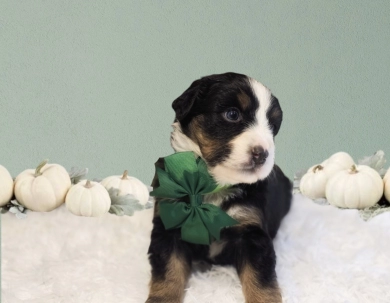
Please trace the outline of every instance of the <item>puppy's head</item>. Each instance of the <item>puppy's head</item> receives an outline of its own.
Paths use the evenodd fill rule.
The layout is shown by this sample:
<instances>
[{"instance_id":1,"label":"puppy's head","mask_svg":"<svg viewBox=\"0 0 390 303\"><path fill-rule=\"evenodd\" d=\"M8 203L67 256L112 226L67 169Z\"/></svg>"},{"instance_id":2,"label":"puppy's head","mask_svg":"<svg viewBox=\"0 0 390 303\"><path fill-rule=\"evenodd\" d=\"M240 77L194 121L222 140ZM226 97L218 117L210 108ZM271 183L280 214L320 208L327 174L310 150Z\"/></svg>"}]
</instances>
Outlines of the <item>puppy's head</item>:
<instances>
[{"instance_id":1,"label":"puppy's head","mask_svg":"<svg viewBox=\"0 0 390 303\"><path fill-rule=\"evenodd\" d=\"M274 136L278 133L282 120L282 111L278 101L265 86L255 80L244 75L232 73L207 76L193 82L189 88L173 102L172 106L176 113L176 117L171 138L172 147L177 151L194 151L206 161L210 172L219 184L253 183L267 177L273 169L275 148L274 143Z\"/></svg>"}]
</instances>

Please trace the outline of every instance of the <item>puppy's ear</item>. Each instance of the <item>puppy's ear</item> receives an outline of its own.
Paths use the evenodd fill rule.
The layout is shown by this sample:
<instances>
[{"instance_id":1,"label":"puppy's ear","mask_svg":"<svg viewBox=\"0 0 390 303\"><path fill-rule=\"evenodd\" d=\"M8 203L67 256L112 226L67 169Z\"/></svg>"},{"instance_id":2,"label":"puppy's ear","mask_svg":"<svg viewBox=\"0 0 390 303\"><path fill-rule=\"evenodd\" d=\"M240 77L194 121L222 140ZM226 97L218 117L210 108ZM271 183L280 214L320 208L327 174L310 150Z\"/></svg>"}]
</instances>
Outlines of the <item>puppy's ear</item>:
<instances>
[{"instance_id":1,"label":"puppy's ear","mask_svg":"<svg viewBox=\"0 0 390 303\"><path fill-rule=\"evenodd\" d=\"M205 99L208 93L214 84L225 81L231 77L232 73L226 73L224 74L218 74L206 76L193 82L189 88L180 96L175 100L173 101L172 106L176 113L176 119L179 121L183 120L186 117L193 107L197 100L199 101Z\"/></svg>"},{"instance_id":2,"label":"puppy's ear","mask_svg":"<svg viewBox=\"0 0 390 303\"><path fill-rule=\"evenodd\" d=\"M268 120L273 132L273 135L276 136L279 131L283 118L283 112L281 108L278 100L275 96L271 95L271 104L269 108L268 107L267 116Z\"/></svg>"},{"instance_id":3,"label":"puppy's ear","mask_svg":"<svg viewBox=\"0 0 390 303\"><path fill-rule=\"evenodd\" d=\"M191 85L183 94L173 101L172 106L172 107L175 111L176 115L176 119L180 121L184 119L187 115L193 106L200 93L200 87L202 82L202 78L198 80L194 81Z\"/></svg>"}]
</instances>

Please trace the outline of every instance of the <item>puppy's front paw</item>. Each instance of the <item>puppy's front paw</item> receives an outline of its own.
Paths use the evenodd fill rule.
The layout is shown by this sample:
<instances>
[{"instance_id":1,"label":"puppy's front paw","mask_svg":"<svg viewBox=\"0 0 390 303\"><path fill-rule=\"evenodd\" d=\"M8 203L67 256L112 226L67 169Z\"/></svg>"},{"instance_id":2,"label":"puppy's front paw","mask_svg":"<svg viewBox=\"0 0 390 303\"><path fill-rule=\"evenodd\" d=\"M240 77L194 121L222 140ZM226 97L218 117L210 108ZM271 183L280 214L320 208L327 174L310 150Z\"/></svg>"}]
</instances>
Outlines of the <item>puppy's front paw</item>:
<instances>
[{"instance_id":1,"label":"puppy's front paw","mask_svg":"<svg viewBox=\"0 0 390 303\"><path fill-rule=\"evenodd\" d=\"M242 270L240 274L240 280L241 278L243 292L247 303L282 303L282 298L280 289L276 280L276 276L273 277L273 281L269 281L268 285L264 285L258 278L259 272L255 270L255 268L251 266L245 266Z\"/></svg>"},{"instance_id":2,"label":"puppy's front paw","mask_svg":"<svg viewBox=\"0 0 390 303\"><path fill-rule=\"evenodd\" d=\"M246 293L245 295L246 299L246 303L282 303L282 297L279 288L256 288L258 289L253 289Z\"/></svg>"}]
</instances>

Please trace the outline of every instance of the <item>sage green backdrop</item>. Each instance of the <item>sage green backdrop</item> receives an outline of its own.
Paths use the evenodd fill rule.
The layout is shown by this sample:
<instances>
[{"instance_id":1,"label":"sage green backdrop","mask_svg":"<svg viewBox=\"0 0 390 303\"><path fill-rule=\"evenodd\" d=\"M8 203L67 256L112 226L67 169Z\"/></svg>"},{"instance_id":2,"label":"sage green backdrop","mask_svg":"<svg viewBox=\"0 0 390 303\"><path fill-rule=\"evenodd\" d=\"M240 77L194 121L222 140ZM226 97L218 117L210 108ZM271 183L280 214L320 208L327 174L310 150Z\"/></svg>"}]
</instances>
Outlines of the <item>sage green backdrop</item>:
<instances>
[{"instance_id":1,"label":"sage green backdrop","mask_svg":"<svg viewBox=\"0 0 390 303\"><path fill-rule=\"evenodd\" d=\"M171 153L169 138L174 115L170 103L197 78L209 74L233 71L250 75L267 85L280 100L285 116L281 131L276 139L277 161L291 178L295 171L321 161L337 151L347 151L356 159L380 149L390 154L389 118L390 114L390 1L225 1L130 1L126 0L100 1L29 1L3 0L0 6L0 164L6 166L14 176L26 168L33 168L45 157L68 168L72 166L89 167L89 177L103 177L129 169L130 174L149 184L154 172L154 163L157 158Z\"/></svg>"}]
</instances>

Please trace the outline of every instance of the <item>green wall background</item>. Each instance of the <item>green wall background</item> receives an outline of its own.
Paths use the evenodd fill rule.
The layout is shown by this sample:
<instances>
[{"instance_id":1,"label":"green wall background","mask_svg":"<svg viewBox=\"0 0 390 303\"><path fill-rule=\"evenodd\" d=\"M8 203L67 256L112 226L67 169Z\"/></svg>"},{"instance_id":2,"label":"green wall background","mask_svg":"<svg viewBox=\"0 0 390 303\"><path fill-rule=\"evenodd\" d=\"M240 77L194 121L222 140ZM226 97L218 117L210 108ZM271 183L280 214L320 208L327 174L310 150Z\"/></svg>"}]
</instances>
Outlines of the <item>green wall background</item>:
<instances>
[{"instance_id":1,"label":"green wall background","mask_svg":"<svg viewBox=\"0 0 390 303\"><path fill-rule=\"evenodd\" d=\"M285 116L281 131L276 139L277 161L291 178L295 171L321 161L337 151L347 151L356 159L381 149L390 154L389 122L390 110L389 90L390 86L390 1L132 1L124 0L102 1L26 1L4 0L0 6L0 163L6 166L14 176L26 168L33 168L45 157L68 168L72 166L89 167L89 177L103 177L129 169L131 174L150 184L154 170L153 164L157 158L171 153L169 138L174 115L171 104L195 79L208 74L233 71L250 75L268 86L280 100Z\"/></svg>"}]
</instances>

